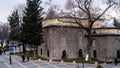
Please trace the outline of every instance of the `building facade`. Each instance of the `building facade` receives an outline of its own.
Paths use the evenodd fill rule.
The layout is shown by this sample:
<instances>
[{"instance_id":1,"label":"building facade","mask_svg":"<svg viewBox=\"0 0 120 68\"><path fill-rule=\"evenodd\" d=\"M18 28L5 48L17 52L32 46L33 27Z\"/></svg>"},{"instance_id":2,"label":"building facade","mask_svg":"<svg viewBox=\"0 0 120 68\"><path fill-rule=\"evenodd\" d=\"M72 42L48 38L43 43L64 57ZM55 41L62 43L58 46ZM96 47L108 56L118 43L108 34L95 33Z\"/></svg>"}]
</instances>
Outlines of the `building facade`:
<instances>
[{"instance_id":1,"label":"building facade","mask_svg":"<svg viewBox=\"0 0 120 68\"><path fill-rule=\"evenodd\" d=\"M44 23L44 35L45 41L42 45L38 47L38 55L47 59L62 60L60 59L68 58L72 58L85 57L85 56L87 52L87 44L86 33L84 29L75 24L71 23L62 23L58 21L59 17L58 19L56 18L57 19L53 19L45 20ZM94 31L95 31L92 36L93 40L93 42L91 52L91 57L100 59L104 61L113 61L114 58L120 58L120 29L116 28L95 28ZM94 25L94 27L97 27L101 25L101 21L100 23ZM64 20L70 20L72 19L66 18L61 18ZM83 25L85 21L83 19ZM45 24L46 23L48 24Z\"/></svg>"}]
</instances>

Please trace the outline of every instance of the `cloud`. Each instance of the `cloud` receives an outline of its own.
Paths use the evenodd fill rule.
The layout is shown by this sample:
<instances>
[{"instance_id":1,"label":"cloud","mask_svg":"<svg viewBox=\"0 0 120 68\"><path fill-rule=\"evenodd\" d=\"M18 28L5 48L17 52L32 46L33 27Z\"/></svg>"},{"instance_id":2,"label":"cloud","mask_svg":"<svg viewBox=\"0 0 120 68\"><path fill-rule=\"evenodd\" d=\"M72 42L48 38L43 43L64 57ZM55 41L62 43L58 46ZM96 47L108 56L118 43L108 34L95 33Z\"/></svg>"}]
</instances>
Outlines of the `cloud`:
<instances>
[{"instance_id":1,"label":"cloud","mask_svg":"<svg viewBox=\"0 0 120 68\"><path fill-rule=\"evenodd\" d=\"M15 8L16 7L20 4L26 4L26 0L1 0L0 3L0 21L7 23L5 22L7 22L7 18L12 12ZM63 1L59 0L53 0L53 3L57 5L59 5L63 7L64 4L66 0L61 0ZM49 0L42 0L43 2L43 3Z\"/></svg>"},{"instance_id":2,"label":"cloud","mask_svg":"<svg viewBox=\"0 0 120 68\"><path fill-rule=\"evenodd\" d=\"M0 13L0 21L5 22L7 22L7 18L11 13L14 9L16 5L17 6L19 4L25 4L25 0L1 0L0 5L0 10L1 8Z\"/></svg>"}]
</instances>

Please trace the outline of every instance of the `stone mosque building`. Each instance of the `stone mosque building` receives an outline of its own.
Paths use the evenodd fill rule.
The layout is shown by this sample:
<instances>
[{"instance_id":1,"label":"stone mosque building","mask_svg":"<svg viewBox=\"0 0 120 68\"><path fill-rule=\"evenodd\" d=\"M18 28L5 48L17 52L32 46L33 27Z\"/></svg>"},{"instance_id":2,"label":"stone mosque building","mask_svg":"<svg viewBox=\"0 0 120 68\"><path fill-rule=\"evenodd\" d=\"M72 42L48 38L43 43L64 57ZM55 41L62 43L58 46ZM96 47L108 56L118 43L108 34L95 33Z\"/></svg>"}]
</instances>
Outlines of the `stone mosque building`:
<instances>
[{"instance_id":1,"label":"stone mosque building","mask_svg":"<svg viewBox=\"0 0 120 68\"><path fill-rule=\"evenodd\" d=\"M72 58L85 57L86 53L87 44L87 40L85 36L86 34L85 30L76 24L74 23L70 23L70 21L73 21L75 20L72 18L63 17L61 18L57 18L44 20L43 24L44 28L44 33L45 41L42 45L38 47L38 55L43 57L47 59L60 60L63 58ZM120 29L115 27L102 27L103 20L98 20L100 21L95 22L93 27L94 27L92 36L93 40L91 55L91 57L100 59L104 61L113 61L115 57L116 58L120 58ZM81 19L81 23L86 26L87 26L86 21L86 19ZM69 22L66 23L65 21L69 21ZM62 20L64 21L59 21Z\"/></svg>"}]
</instances>

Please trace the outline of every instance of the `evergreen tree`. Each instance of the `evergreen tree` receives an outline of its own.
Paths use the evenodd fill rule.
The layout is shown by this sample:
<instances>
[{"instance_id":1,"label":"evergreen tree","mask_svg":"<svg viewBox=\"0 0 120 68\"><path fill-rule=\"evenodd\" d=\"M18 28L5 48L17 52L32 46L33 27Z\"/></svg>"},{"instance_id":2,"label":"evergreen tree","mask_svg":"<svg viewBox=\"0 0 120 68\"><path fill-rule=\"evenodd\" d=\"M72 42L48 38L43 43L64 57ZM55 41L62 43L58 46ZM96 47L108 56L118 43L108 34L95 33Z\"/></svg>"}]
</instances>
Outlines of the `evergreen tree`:
<instances>
[{"instance_id":1,"label":"evergreen tree","mask_svg":"<svg viewBox=\"0 0 120 68\"><path fill-rule=\"evenodd\" d=\"M43 8L39 5L43 2L40 0L27 0L27 5L26 5L24 13L26 15L23 17L23 21L21 31L21 41L25 44L35 45L34 46L36 50L37 46L42 44L43 42L43 35L42 26L42 22L43 18L41 17Z\"/></svg>"},{"instance_id":2,"label":"evergreen tree","mask_svg":"<svg viewBox=\"0 0 120 68\"><path fill-rule=\"evenodd\" d=\"M13 40L18 41L19 39L20 30L19 19L18 10L17 10L13 11L13 12L8 18L9 23L11 28L11 31L9 36L9 40Z\"/></svg>"},{"instance_id":3,"label":"evergreen tree","mask_svg":"<svg viewBox=\"0 0 120 68\"><path fill-rule=\"evenodd\" d=\"M116 27L120 27L120 23L117 22L116 18L114 18L114 23L112 24Z\"/></svg>"}]
</instances>

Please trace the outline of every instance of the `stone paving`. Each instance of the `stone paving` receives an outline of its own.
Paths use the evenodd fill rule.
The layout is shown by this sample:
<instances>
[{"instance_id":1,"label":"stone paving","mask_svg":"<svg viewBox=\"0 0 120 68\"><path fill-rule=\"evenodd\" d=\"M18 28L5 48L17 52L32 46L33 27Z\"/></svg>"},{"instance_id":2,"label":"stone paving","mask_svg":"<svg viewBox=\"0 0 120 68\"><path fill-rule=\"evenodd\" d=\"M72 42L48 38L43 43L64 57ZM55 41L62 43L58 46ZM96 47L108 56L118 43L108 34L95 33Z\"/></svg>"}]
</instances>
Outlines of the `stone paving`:
<instances>
[{"instance_id":1,"label":"stone paving","mask_svg":"<svg viewBox=\"0 0 120 68\"><path fill-rule=\"evenodd\" d=\"M59 62L55 62L43 61L41 60L42 61L38 60L32 60L24 62L21 62L21 57L15 55L11 55L12 59L12 64L10 65L9 59L9 55L7 54L2 54L4 55L0 55L0 68L83 68L83 64L82 63L78 64L79 63L73 63ZM120 68L120 63L116 66L113 64L103 64L101 65L105 67L103 68ZM84 64L84 68L96 68L96 64Z\"/></svg>"}]
</instances>

